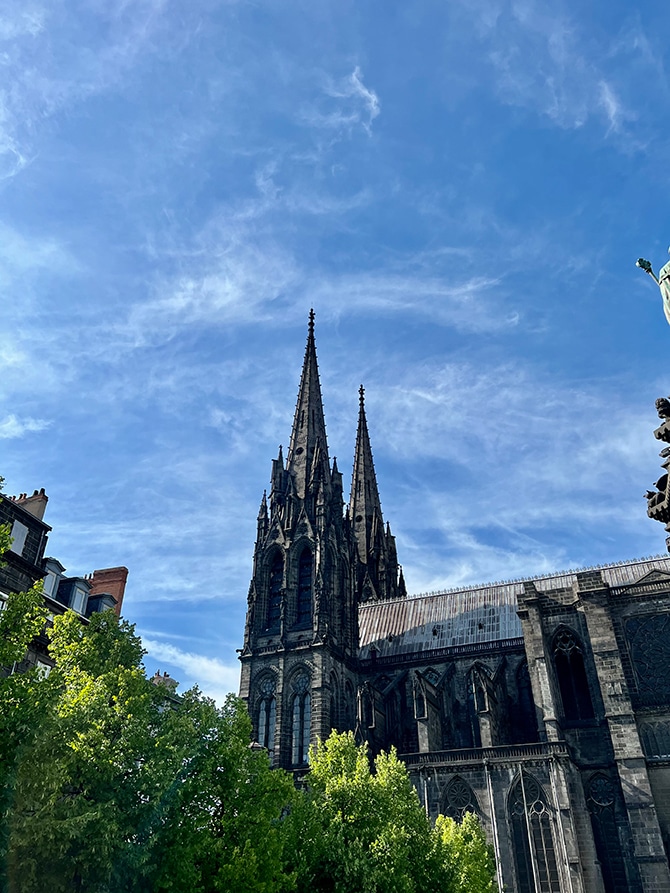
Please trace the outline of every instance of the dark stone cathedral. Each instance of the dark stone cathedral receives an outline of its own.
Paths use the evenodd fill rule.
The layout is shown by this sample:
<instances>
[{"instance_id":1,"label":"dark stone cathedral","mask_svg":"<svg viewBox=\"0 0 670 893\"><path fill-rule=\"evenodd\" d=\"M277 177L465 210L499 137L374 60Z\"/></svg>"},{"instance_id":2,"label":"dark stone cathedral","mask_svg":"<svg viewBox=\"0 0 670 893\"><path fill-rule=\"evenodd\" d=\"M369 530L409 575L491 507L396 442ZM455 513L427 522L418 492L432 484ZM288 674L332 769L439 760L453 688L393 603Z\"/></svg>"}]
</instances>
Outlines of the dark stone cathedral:
<instances>
[{"instance_id":1,"label":"dark stone cathedral","mask_svg":"<svg viewBox=\"0 0 670 893\"><path fill-rule=\"evenodd\" d=\"M309 743L326 738L332 729L351 730L375 752L395 746L405 762L427 813L461 818L467 810L477 813L495 849L500 890L526 893L670 893L670 557L660 557L506 583L479 586L408 598L392 532L383 519L361 390L351 494L344 510L342 474L329 458L311 312L306 350L288 452L273 461L269 499L264 495L259 510L243 650L240 694L249 706L256 741L267 749L274 765L305 773ZM650 516L670 522L667 490L648 495ZM670 411L655 436L670 444Z\"/></svg>"}]
</instances>

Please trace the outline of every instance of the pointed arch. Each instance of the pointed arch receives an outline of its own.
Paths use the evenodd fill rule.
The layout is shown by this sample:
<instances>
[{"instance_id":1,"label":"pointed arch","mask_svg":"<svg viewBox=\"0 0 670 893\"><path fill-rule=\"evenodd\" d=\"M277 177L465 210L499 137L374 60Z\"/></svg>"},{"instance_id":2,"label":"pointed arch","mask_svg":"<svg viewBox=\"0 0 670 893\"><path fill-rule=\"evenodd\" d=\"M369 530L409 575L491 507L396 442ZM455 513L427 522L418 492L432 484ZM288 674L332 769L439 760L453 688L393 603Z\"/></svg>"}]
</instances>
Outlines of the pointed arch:
<instances>
[{"instance_id":1,"label":"pointed arch","mask_svg":"<svg viewBox=\"0 0 670 893\"><path fill-rule=\"evenodd\" d=\"M349 731L349 730L353 731L355 727L355 713L356 701L354 688L350 680L347 680L344 689L344 720L345 730Z\"/></svg>"},{"instance_id":2,"label":"pointed arch","mask_svg":"<svg viewBox=\"0 0 670 893\"><path fill-rule=\"evenodd\" d=\"M508 797L508 819L510 825L517 879L517 893L560 893L561 887L556 859L550 812L547 799L541 786L533 776L522 770L512 785Z\"/></svg>"},{"instance_id":3,"label":"pointed arch","mask_svg":"<svg viewBox=\"0 0 670 893\"><path fill-rule=\"evenodd\" d=\"M269 560L268 590L266 626L268 631L278 631L280 626L280 622L282 610L284 575L284 558L281 550L275 549L271 554Z\"/></svg>"},{"instance_id":4,"label":"pointed arch","mask_svg":"<svg viewBox=\"0 0 670 893\"><path fill-rule=\"evenodd\" d=\"M300 626L310 626L312 622L313 574L313 554L310 546L306 546L302 549L298 562L298 572L296 606L296 624Z\"/></svg>"},{"instance_id":5,"label":"pointed arch","mask_svg":"<svg viewBox=\"0 0 670 893\"><path fill-rule=\"evenodd\" d=\"M311 734L311 678L306 669L301 668L293 676L290 683L291 746L291 764L295 767L306 766L308 762L310 738Z\"/></svg>"},{"instance_id":6,"label":"pointed arch","mask_svg":"<svg viewBox=\"0 0 670 893\"><path fill-rule=\"evenodd\" d=\"M487 713L489 709L489 695L492 685L491 677L487 668L479 663L474 663L467 674L467 709L470 733L470 745L474 747L482 747L481 714Z\"/></svg>"},{"instance_id":7,"label":"pointed arch","mask_svg":"<svg viewBox=\"0 0 670 893\"><path fill-rule=\"evenodd\" d=\"M606 893L622 893L629 889L624 859L620 843L616 811L618 797L617 784L600 771L593 776L585 787L586 803L590 814L597 856L600 863Z\"/></svg>"},{"instance_id":8,"label":"pointed arch","mask_svg":"<svg viewBox=\"0 0 670 893\"><path fill-rule=\"evenodd\" d=\"M274 675L266 672L256 684L258 701L257 710L257 734L256 739L259 744L267 749L272 764L274 760L276 721L276 679Z\"/></svg>"},{"instance_id":9,"label":"pointed arch","mask_svg":"<svg viewBox=\"0 0 670 893\"><path fill-rule=\"evenodd\" d=\"M331 729L340 730L340 689L337 677L334 671L330 673L330 712L329 719Z\"/></svg>"},{"instance_id":10,"label":"pointed arch","mask_svg":"<svg viewBox=\"0 0 670 893\"><path fill-rule=\"evenodd\" d=\"M594 719L595 714L585 664L583 647L574 631L566 627L560 627L552 638L552 655L561 698L564 718L569 721Z\"/></svg>"},{"instance_id":11,"label":"pointed arch","mask_svg":"<svg viewBox=\"0 0 670 893\"><path fill-rule=\"evenodd\" d=\"M461 776L457 775L450 780L445 788L442 800L442 813L452 818L456 821L461 822L466 812L471 812L477 814L480 812L478 803L474 792L471 787Z\"/></svg>"}]
</instances>

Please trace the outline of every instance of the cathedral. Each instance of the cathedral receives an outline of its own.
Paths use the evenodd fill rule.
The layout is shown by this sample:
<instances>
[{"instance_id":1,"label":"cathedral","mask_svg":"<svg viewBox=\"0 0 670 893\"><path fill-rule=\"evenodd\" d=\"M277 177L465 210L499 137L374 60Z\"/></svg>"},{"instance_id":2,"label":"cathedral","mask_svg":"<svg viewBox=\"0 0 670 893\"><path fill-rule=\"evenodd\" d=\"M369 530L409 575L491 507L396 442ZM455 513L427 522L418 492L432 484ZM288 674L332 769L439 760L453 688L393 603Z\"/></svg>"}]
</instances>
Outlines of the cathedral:
<instances>
[{"instance_id":1,"label":"cathedral","mask_svg":"<svg viewBox=\"0 0 670 893\"><path fill-rule=\"evenodd\" d=\"M531 893L670 893L670 556L408 598L391 528L383 519L361 387L351 492L345 505L342 474L329 457L314 335L312 312L289 448L272 462L270 493L261 499L241 661L241 696L249 707L255 740L268 751L273 764L302 775L306 770L309 745L334 730L351 730L375 752L394 746L405 763L427 813L461 818L467 810L477 814L495 848L499 890ZM648 497L650 516L669 522L667 473ZM664 420L654 435L670 444L670 416Z\"/></svg>"}]
</instances>

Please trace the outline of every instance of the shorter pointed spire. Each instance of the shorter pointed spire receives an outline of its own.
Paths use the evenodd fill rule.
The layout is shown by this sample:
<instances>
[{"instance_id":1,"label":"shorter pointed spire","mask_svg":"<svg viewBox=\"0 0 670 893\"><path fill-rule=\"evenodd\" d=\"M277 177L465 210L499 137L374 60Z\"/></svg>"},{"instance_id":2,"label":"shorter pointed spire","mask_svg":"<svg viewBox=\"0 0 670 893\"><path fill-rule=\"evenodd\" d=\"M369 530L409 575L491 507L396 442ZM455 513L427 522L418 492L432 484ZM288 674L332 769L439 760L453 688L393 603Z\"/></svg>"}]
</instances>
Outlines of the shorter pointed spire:
<instances>
[{"instance_id":1,"label":"shorter pointed spire","mask_svg":"<svg viewBox=\"0 0 670 893\"><path fill-rule=\"evenodd\" d=\"M383 520L366 418L364 398L365 392L362 383L359 389L359 415L350 501L352 520L357 541L360 560L366 562L369 553L374 544L373 540L378 530L383 530Z\"/></svg>"},{"instance_id":2,"label":"shorter pointed spire","mask_svg":"<svg viewBox=\"0 0 670 893\"><path fill-rule=\"evenodd\" d=\"M266 490L264 490L262 498L260 505L258 516L258 521L262 520L267 519L267 494Z\"/></svg>"}]
</instances>

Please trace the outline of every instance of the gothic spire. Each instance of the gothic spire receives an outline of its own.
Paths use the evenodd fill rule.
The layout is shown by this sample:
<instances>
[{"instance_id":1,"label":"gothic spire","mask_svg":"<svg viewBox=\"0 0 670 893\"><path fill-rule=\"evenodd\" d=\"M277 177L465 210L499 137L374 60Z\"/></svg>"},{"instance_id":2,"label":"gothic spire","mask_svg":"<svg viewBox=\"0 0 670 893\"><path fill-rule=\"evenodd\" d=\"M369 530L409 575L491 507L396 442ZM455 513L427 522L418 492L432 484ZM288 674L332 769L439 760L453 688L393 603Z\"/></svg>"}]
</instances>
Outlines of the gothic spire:
<instances>
[{"instance_id":1,"label":"gothic spire","mask_svg":"<svg viewBox=\"0 0 670 893\"><path fill-rule=\"evenodd\" d=\"M370 551L374 546L375 532L383 530L383 520L366 418L364 402L364 389L362 384L359 390L359 414L350 503L350 516L353 522L360 560L366 564Z\"/></svg>"},{"instance_id":2,"label":"gothic spire","mask_svg":"<svg viewBox=\"0 0 670 893\"><path fill-rule=\"evenodd\" d=\"M310 310L307 342L297 402L287 460L287 470L292 473L295 482L296 492L300 498L304 498L308 491L310 482L315 476L314 461L328 463L328 450L314 335L314 311Z\"/></svg>"}]
</instances>

